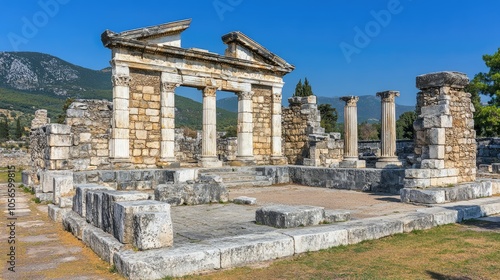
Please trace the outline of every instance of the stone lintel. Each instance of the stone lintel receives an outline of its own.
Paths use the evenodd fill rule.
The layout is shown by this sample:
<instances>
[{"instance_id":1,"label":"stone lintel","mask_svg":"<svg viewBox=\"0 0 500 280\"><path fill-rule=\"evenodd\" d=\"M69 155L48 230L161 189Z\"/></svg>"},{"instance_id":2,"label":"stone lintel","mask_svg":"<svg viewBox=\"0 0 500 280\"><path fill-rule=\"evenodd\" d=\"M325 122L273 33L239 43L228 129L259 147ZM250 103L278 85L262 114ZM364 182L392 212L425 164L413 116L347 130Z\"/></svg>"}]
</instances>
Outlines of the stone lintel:
<instances>
[{"instance_id":1,"label":"stone lintel","mask_svg":"<svg viewBox=\"0 0 500 280\"><path fill-rule=\"evenodd\" d=\"M469 84L469 78L464 73L448 71L443 72L439 72L426 74L417 76L416 80L416 84L417 88L421 89L421 90L430 88L439 87L443 87L447 86L451 87L462 88Z\"/></svg>"}]
</instances>

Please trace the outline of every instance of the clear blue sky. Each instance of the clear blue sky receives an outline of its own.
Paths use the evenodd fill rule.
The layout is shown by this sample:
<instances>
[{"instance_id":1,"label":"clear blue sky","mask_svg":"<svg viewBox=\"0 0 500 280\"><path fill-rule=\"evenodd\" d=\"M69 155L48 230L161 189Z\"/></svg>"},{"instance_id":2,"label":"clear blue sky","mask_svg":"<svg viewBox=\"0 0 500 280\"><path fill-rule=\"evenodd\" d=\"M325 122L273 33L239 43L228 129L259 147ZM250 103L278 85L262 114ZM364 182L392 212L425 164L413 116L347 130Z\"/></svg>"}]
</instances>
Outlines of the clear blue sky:
<instances>
[{"instance_id":1,"label":"clear blue sky","mask_svg":"<svg viewBox=\"0 0 500 280\"><path fill-rule=\"evenodd\" d=\"M99 69L109 66L110 51L102 46L99 35L107 29L117 32L188 18L193 18L192 26L182 34L183 47L198 47L222 54L225 48L220 36L238 29L297 67L295 71L285 77L284 97L290 96L298 80L307 76L316 95L324 96L361 95L374 95L377 91L390 90L402 91L398 104L414 105L416 96L415 77L424 73L447 70L465 72L471 78L478 72L487 70L482 60L482 54L493 54L500 46L500 0L470 1L461 0L447 1L415 0L311 1L213 0L187 0L179 1L157 0L127 1L63 0L43 0L39 1L2 1L0 33L0 51L34 51L52 54L72 63L92 69ZM359 35L357 30L361 30L365 35Z\"/></svg>"}]
</instances>

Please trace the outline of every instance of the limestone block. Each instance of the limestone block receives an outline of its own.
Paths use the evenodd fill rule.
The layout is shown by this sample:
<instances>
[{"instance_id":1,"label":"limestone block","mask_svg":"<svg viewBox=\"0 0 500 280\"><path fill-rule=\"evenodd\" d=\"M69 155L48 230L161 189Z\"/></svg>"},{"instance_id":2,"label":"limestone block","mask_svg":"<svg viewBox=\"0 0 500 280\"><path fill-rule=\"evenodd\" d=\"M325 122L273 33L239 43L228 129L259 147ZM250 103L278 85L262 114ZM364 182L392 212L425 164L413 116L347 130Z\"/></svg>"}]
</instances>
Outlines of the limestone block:
<instances>
[{"instance_id":1,"label":"limestone block","mask_svg":"<svg viewBox=\"0 0 500 280\"><path fill-rule=\"evenodd\" d=\"M178 277L200 272L220 269L221 263L220 250L214 247L201 244L186 244L178 247L136 252L130 250L118 252L114 254L114 263L119 273L128 279L134 280L153 279L160 279L168 277Z\"/></svg>"},{"instance_id":2,"label":"limestone block","mask_svg":"<svg viewBox=\"0 0 500 280\"><path fill-rule=\"evenodd\" d=\"M425 169L444 169L445 167L444 160L432 159L424 159L426 160L422 160L421 165L422 168Z\"/></svg>"},{"instance_id":3,"label":"limestone block","mask_svg":"<svg viewBox=\"0 0 500 280\"><path fill-rule=\"evenodd\" d=\"M433 204L440 204L446 202L446 194L445 190L441 189L435 189L427 190L411 188L406 188L406 187L400 190L401 201L407 203L414 202L412 203Z\"/></svg>"},{"instance_id":4,"label":"limestone block","mask_svg":"<svg viewBox=\"0 0 500 280\"><path fill-rule=\"evenodd\" d=\"M403 232L407 233L416 230L424 230L432 228L434 225L433 215L426 213L414 212L416 213L410 213L393 216L390 216L400 220L403 224Z\"/></svg>"},{"instance_id":5,"label":"limestone block","mask_svg":"<svg viewBox=\"0 0 500 280\"><path fill-rule=\"evenodd\" d=\"M343 210L325 210L324 213L325 218L324 221L329 223L344 222L348 221L351 219L351 215L349 211Z\"/></svg>"},{"instance_id":6,"label":"limestone block","mask_svg":"<svg viewBox=\"0 0 500 280\"><path fill-rule=\"evenodd\" d=\"M492 195L500 194L500 180L492 180L490 181L492 185Z\"/></svg>"},{"instance_id":7,"label":"limestone block","mask_svg":"<svg viewBox=\"0 0 500 280\"><path fill-rule=\"evenodd\" d=\"M72 176L73 172L69 171L44 171L40 173L40 180L41 188L44 193L53 192L54 190L54 177L57 176Z\"/></svg>"},{"instance_id":8,"label":"limestone block","mask_svg":"<svg viewBox=\"0 0 500 280\"><path fill-rule=\"evenodd\" d=\"M425 106L421 108L421 112L420 117L425 117L423 118L430 116L449 115L450 113L450 107L451 106L442 104L443 105L435 105Z\"/></svg>"},{"instance_id":9,"label":"limestone block","mask_svg":"<svg viewBox=\"0 0 500 280\"><path fill-rule=\"evenodd\" d=\"M437 207L434 207L430 208L424 208L415 210L419 213L422 213L429 214L433 216L433 226L439 226L448 224L457 223L462 221L462 216L459 216L459 214L457 210L443 208Z\"/></svg>"},{"instance_id":10,"label":"limestone block","mask_svg":"<svg viewBox=\"0 0 500 280\"><path fill-rule=\"evenodd\" d=\"M446 134L445 133L446 129L442 128L432 128L427 130L427 139L429 144L432 145L445 145L446 138Z\"/></svg>"},{"instance_id":11,"label":"limestone block","mask_svg":"<svg viewBox=\"0 0 500 280\"><path fill-rule=\"evenodd\" d=\"M348 222L342 225L347 229L348 235L348 240L349 244L355 244L366 240L370 240L377 239L399 233L403 233L403 222L396 219L392 219L388 218L382 219L378 218L376 219L366 219L358 221L354 221Z\"/></svg>"},{"instance_id":12,"label":"limestone block","mask_svg":"<svg viewBox=\"0 0 500 280\"><path fill-rule=\"evenodd\" d=\"M417 76L416 83L417 88L422 89L426 89L435 87L439 87L450 86L462 88L466 86L469 82L469 80L465 73L446 71L444 72L439 72L426 74Z\"/></svg>"},{"instance_id":13,"label":"limestone block","mask_svg":"<svg viewBox=\"0 0 500 280\"><path fill-rule=\"evenodd\" d=\"M73 138L70 134L66 135L50 134L48 137L48 145L52 147L68 147L72 146L72 142Z\"/></svg>"},{"instance_id":14,"label":"limestone block","mask_svg":"<svg viewBox=\"0 0 500 280\"><path fill-rule=\"evenodd\" d=\"M366 166L366 161L364 160L344 160L339 163L339 167L342 168L365 168Z\"/></svg>"},{"instance_id":15,"label":"limestone block","mask_svg":"<svg viewBox=\"0 0 500 280\"><path fill-rule=\"evenodd\" d=\"M142 91L143 93L148 94L154 94L154 87L150 86L143 86Z\"/></svg>"},{"instance_id":16,"label":"limestone block","mask_svg":"<svg viewBox=\"0 0 500 280\"><path fill-rule=\"evenodd\" d=\"M66 175L63 174L59 175L53 176L53 200L55 204L59 204L59 200L61 196L64 196L70 194L73 190L73 176L72 174L68 174Z\"/></svg>"},{"instance_id":17,"label":"limestone block","mask_svg":"<svg viewBox=\"0 0 500 280\"><path fill-rule=\"evenodd\" d=\"M220 250L221 268L227 268L241 266L257 262L262 262L279 258L290 256L294 255L294 240L289 236L278 233L271 232L269 233L251 234L210 240L210 244Z\"/></svg>"},{"instance_id":18,"label":"limestone block","mask_svg":"<svg viewBox=\"0 0 500 280\"><path fill-rule=\"evenodd\" d=\"M95 184L84 184L80 185L76 185L75 190L76 188L76 193L74 197L73 198L73 211L80 215L80 216L85 218L86 216L86 205L87 207L86 201L87 197L86 195L88 191L110 190L110 188L108 187Z\"/></svg>"},{"instance_id":19,"label":"limestone block","mask_svg":"<svg viewBox=\"0 0 500 280\"><path fill-rule=\"evenodd\" d=\"M348 234L347 230L343 227L334 225L332 226L328 226L312 228L307 228L287 230L285 234L292 237L294 241L295 254L321 250L326 249L333 247L340 246L348 244Z\"/></svg>"},{"instance_id":20,"label":"limestone block","mask_svg":"<svg viewBox=\"0 0 500 280\"><path fill-rule=\"evenodd\" d=\"M54 160L64 160L69 158L70 150L70 148L68 147L50 147L49 150L49 158L47 159Z\"/></svg>"},{"instance_id":21,"label":"limestone block","mask_svg":"<svg viewBox=\"0 0 500 280\"><path fill-rule=\"evenodd\" d=\"M216 182L197 182L199 183L188 182L184 183L159 184L155 189L155 200L166 202L172 205L193 205L211 203L228 202L228 191L224 184Z\"/></svg>"},{"instance_id":22,"label":"limestone block","mask_svg":"<svg viewBox=\"0 0 500 280\"><path fill-rule=\"evenodd\" d=\"M487 216L498 215L500 212L500 202L496 201L494 201L480 205L481 211L481 213L484 215L482 216Z\"/></svg>"},{"instance_id":23,"label":"limestone block","mask_svg":"<svg viewBox=\"0 0 500 280\"><path fill-rule=\"evenodd\" d=\"M120 242L125 243L132 243L134 235L134 226L133 228L134 215L138 213L149 212L160 212L165 215L169 215L170 211L170 205L166 203L156 201L148 200L139 200L137 201L133 201L115 202L114 206L113 221L113 234Z\"/></svg>"},{"instance_id":24,"label":"limestone block","mask_svg":"<svg viewBox=\"0 0 500 280\"><path fill-rule=\"evenodd\" d=\"M429 169L406 169L405 172L405 178L410 179L429 179L431 176L431 170Z\"/></svg>"},{"instance_id":25,"label":"limestone block","mask_svg":"<svg viewBox=\"0 0 500 280\"><path fill-rule=\"evenodd\" d=\"M174 174L174 182L186 182L191 180L195 180L198 176L198 170L196 169L178 169L180 170L176 170Z\"/></svg>"},{"instance_id":26,"label":"limestone block","mask_svg":"<svg viewBox=\"0 0 500 280\"><path fill-rule=\"evenodd\" d=\"M62 220L63 226L65 230L70 232L76 237L81 240L82 240L85 234L85 231L90 227L91 227L80 215L73 211L70 211L64 215Z\"/></svg>"},{"instance_id":27,"label":"limestone block","mask_svg":"<svg viewBox=\"0 0 500 280\"><path fill-rule=\"evenodd\" d=\"M500 163L493 163L492 166L492 172L495 173L500 174Z\"/></svg>"},{"instance_id":28,"label":"limestone block","mask_svg":"<svg viewBox=\"0 0 500 280\"><path fill-rule=\"evenodd\" d=\"M113 191L109 191L103 192L102 201L102 222L103 230L109 233L113 233L113 219L112 219L114 211L114 203L118 201L126 201L143 200L148 199L148 194L140 192L132 191L128 192L111 190Z\"/></svg>"},{"instance_id":29,"label":"limestone block","mask_svg":"<svg viewBox=\"0 0 500 280\"><path fill-rule=\"evenodd\" d=\"M431 186L446 186L455 184L458 182L458 178L456 177L443 177L439 178L431 178Z\"/></svg>"},{"instance_id":30,"label":"limestone block","mask_svg":"<svg viewBox=\"0 0 500 280\"><path fill-rule=\"evenodd\" d=\"M429 145L429 158L432 159L439 159L443 160L445 157L445 146L443 145Z\"/></svg>"},{"instance_id":31,"label":"limestone block","mask_svg":"<svg viewBox=\"0 0 500 280\"><path fill-rule=\"evenodd\" d=\"M450 115L440 115L442 116L437 116L427 117L423 118L423 128L427 129L428 128L449 128L453 127L453 117Z\"/></svg>"},{"instance_id":32,"label":"limestone block","mask_svg":"<svg viewBox=\"0 0 500 280\"><path fill-rule=\"evenodd\" d=\"M63 219L64 215L66 215L72 209L68 208L60 208L60 207L53 204L49 204L48 207L48 215L50 219L58 223L61 223Z\"/></svg>"},{"instance_id":33,"label":"limestone block","mask_svg":"<svg viewBox=\"0 0 500 280\"><path fill-rule=\"evenodd\" d=\"M404 179L404 187L407 188L426 188L431 186L431 179L417 179L407 178L409 179Z\"/></svg>"},{"instance_id":34,"label":"limestone block","mask_svg":"<svg viewBox=\"0 0 500 280\"><path fill-rule=\"evenodd\" d=\"M113 265L113 258L114 254L122 250L125 246L118 241L111 235L102 231L103 230L93 227L88 227L86 230L82 241L89 247L103 260Z\"/></svg>"},{"instance_id":35,"label":"limestone block","mask_svg":"<svg viewBox=\"0 0 500 280\"><path fill-rule=\"evenodd\" d=\"M140 250L144 250L153 249L171 246L173 245L173 233L172 222L170 214L170 205L168 205L168 212L142 212L133 215L133 245Z\"/></svg>"},{"instance_id":36,"label":"limestone block","mask_svg":"<svg viewBox=\"0 0 500 280\"><path fill-rule=\"evenodd\" d=\"M256 211L256 223L259 224L266 225L278 228L290 228L302 226L319 225L324 219L324 207L304 206L273 205L271 206L266 206L261 208Z\"/></svg>"},{"instance_id":37,"label":"limestone block","mask_svg":"<svg viewBox=\"0 0 500 280\"><path fill-rule=\"evenodd\" d=\"M73 203L73 198L72 196L68 196L66 197L60 197L59 201L59 205L57 205L61 208L67 208L72 209Z\"/></svg>"},{"instance_id":38,"label":"limestone block","mask_svg":"<svg viewBox=\"0 0 500 280\"><path fill-rule=\"evenodd\" d=\"M67 125L61 124L56 124L52 123L46 125L46 132L48 135L53 134L65 134L69 135L71 132L71 127Z\"/></svg>"},{"instance_id":39,"label":"limestone block","mask_svg":"<svg viewBox=\"0 0 500 280\"><path fill-rule=\"evenodd\" d=\"M102 206L103 190L94 191L90 190L86 192L86 221L92 225L98 228L102 228Z\"/></svg>"},{"instance_id":40,"label":"limestone block","mask_svg":"<svg viewBox=\"0 0 500 280\"><path fill-rule=\"evenodd\" d=\"M243 204L252 205L256 204L257 200L258 199L251 197L241 196L233 199L233 203L238 204Z\"/></svg>"}]
</instances>

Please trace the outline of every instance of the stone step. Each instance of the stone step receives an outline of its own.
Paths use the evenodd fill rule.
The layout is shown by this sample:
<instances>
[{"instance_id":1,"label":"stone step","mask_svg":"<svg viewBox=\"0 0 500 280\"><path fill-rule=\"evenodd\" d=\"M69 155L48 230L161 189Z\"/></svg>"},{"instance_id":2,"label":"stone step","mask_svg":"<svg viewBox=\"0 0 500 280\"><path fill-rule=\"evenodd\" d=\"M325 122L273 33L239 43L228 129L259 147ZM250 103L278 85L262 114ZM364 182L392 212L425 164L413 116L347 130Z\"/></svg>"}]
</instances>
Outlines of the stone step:
<instances>
[{"instance_id":1,"label":"stone step","mask_svg":"<svg viewBox=\"0 0 500 280\"><path fill-rule=\"evenodd\" d=\"M266 181L241 181L239 182L233 182L225 183L226 187L230 188L243 187L256 187L271 186L272 184L272 182Z\"/></svg>"},{"instance_id":2,"label":"stone step","mask_svg":"<svg viewBox=\"0 0 500 280\"><path fill-rule=\"evenodd\" d=\"M259 181L259 179L257 179L255 175L250 175L232 174L226 174L228 175L220 176L225 183L233 182L246 181ZM260 180L262 180L261 178Z\"/></svg>"}]
</instances>

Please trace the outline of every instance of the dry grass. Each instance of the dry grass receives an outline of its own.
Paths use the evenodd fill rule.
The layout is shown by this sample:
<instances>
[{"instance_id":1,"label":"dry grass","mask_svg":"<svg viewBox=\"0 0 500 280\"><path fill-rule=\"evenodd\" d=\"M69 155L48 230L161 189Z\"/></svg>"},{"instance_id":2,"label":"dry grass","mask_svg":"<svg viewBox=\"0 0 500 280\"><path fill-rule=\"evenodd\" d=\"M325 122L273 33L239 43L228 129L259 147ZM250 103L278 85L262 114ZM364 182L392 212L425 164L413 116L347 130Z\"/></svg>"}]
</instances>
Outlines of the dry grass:
<instances>
[{"instance_id":1,"label":"dry grass","mask_svg":"<svg viewBox=\"0 0 500 280\"><path fill-rule=\"evenodd\" d=\"M189 279L335 279L491 279L498 279L500 270L500 232L481 232L472 229L476 226L470 225L450 225L436 228L426 231L418 231L408 234L400 234L379 240L369 241L354 245L338 247L318 252L302 254L292 258L274 262L263 268L254 268L244 267L201 276L187 277Z\"/></svg>"},{"instance_id":2,"label":"dry grass","mask_svg":"<svg viewBox=\"0 0 500 280\"><path fill-rule=\"evenodd\" d=\"M3 167L1 168L0 169L0 183L7 183L8 181L8 169ZM21 183L22 179L21 174L21 170L17 169L16 168L15 177L15 183Z\"/></svg>"}]
</instances>

